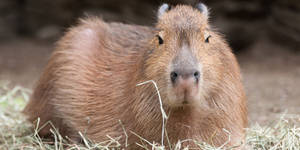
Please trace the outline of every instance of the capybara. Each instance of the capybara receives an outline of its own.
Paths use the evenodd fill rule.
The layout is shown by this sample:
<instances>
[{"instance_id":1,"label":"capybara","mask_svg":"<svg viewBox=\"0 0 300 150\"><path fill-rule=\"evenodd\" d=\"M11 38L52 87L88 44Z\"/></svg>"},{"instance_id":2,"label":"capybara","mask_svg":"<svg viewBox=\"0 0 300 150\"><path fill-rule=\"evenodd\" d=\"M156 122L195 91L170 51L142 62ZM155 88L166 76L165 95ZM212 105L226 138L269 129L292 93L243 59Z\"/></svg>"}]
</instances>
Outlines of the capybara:
<instances>
[{"instance_id":1,"label":"capybara","mask_svg":"<svg viewBox=\"0 0 300 150\"><path fill-rule=\"evenodd\" d=\"M216 32L208 23L209 15L207 7L200 3L194 7L186 5L178 5L171 8L168 4L164 4L158 9L157 18L157 24L153 27L115 23L107 23L100 19L91 17L81 20L78 26L70 28L63 38L58 41L56 49L53 53L42 75L24 112L32 123L40 117L40 126L51 121L61 134L79 142L80 138L79 132L92 141L99 142L107 140L107 135L114 137L122 136L120 142L124 143L126 138L129 145L127 148L138 148L135 143L139 143L142 139L138 135L151 142L160 143L162 135L162 111L157 91L153 83L149 83L138 86L137 85L146 81L154 81L157 85L162 101L162 106L168 116L165 127L166 134L164 139L166 147L176 144L180 140L187 140L186 145L193 145L190 139L197 141L202 141L217 146L225 144L229 146L239 145L244 139L245 134L244 129L247 125L247 113L246 100L244 92L238 63L230 48L220 34ZM39 132L41 136L51 135L49 124Z\"/></svg>"}]
</instances>

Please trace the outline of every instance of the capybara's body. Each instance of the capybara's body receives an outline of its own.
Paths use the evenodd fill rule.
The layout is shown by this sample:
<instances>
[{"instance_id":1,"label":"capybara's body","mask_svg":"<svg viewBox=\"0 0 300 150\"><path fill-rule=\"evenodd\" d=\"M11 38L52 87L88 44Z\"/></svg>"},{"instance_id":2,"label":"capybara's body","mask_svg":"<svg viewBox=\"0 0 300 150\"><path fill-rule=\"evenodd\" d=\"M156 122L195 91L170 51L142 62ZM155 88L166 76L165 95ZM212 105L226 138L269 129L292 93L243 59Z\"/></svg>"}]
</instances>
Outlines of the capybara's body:
<instances>
[{"instance_id":1,"label":"capybara's body","mask_svg":"<svg viewBox=\"0 0 300 150\"><path fill-rule=\"evenodd\" d=\"M117 23L106 23L100 19L95 18L82 20L78 26L70 29L60 41L37 85L29 103L24 111L32 123L40 117L40 126L50 120L58 128L61 134L80 141L79 131L94 142L100 142L108 139L106 135L113 137L123 136L120 141L124 142L126 137L123 128L128 135L128 141L129 147L135 147L135 143L141 141L133 132L150 141L161 142L162 116L158 96L154 85L150 83L138 86L137 84L151 80L157 83L164 109L169 116L167 121L166 128L171 144L175 144L180 140L192 139L219 146L229 140L228 146L237 145L244 140L244 129L247 125L247 115L246 102L240 76L239 67L235 58L230 49L218 34L212 31L207 23L207 18L198 10L189 6L178 6L161 15L163 9L162 5L158 22L156 27L147 27ZM39 132L43 136L51 135L49 124ZM164 145L168 145L166 139Z\"/></svg>"}]
</instances>

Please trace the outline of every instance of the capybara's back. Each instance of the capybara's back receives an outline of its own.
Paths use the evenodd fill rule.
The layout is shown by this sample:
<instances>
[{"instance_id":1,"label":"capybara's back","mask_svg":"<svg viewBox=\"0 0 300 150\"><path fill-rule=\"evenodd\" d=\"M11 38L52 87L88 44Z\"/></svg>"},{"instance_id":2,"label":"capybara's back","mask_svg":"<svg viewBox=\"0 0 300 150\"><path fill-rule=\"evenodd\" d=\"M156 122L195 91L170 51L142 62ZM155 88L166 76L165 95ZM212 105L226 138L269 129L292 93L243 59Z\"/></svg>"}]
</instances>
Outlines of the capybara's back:
<instances>
[{"instance_id":1,"label":"capybara's back","mask_svg":"<svg viewBox=\"0 0 300 150\"><path fill-rule=\"evenodd\" d=\"M145 84L140 86L136 84L152 80L157 84L164 108L168 115L166 128L168 139L173 145L180 140L192 139L219 146L227 142L230 134L231 140L226 145L230 146L238 144L244 140L244 129L247 125L247 112L245 96L241 82L239 67L234 56L226 43L208 24L208 14L206 6L199 3L196 8L189 6L179 5L171 9L165 4L158 9L158 24L154 27L148 27L133 25L127 25L119 23L107 23L97 18L90 18L81 20L79 25L70 29L58 43L36 87L29 103L23 111L33 123L40 117L40 127L50 120L63 136L67 136L76 141L81 141L78 132L84 133L85 136L95 142L107 141L107 135L114 137L122 136L120 143L125 142L124 128L127 133L129 147L133 148L140 140L133 132L148 140L157 142L161 141L162 116L158 94L153 84ZM47 125L38 133L42 136L49 136L51 125Z\"/></svg>"}]
</instances>

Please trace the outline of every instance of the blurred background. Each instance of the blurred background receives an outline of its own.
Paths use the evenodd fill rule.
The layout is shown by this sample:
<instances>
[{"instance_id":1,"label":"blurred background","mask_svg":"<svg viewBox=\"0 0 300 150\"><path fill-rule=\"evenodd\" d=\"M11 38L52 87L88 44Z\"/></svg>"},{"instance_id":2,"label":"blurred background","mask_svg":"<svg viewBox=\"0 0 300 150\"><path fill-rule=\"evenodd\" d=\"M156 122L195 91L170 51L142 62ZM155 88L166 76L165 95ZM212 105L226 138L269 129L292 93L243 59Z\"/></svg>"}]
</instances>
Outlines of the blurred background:
<instances>
[{"instance_id":1,"label":"blurred background","mask_svg":"<svg viewBox=\"0 0 300 150\"><path fill-rule=\"evenodd\" d=\"M300 0L250 0L202 0L210 8L211 16L211 24L224 34L227 40L237 56L240 64L244 79L245 87L247 93L249 108L249 119L252 124L256 122L264 124L279 117L284 113L289 117L300 120L300 31ZM132 24L147 25L154 25L156 21L156 11L159 5L165 2L173 5L180 4L187 4L194 5L200 1L190 0L74 0L0 0L0 81L9 81L14 85L20 85L29 88L33 88L41 73L55 45L55 42L61 37L68 27L76 25L78 18L90 15L100 16L105 20L110 22L115 21Z\"/></svg>"}]
</instances>

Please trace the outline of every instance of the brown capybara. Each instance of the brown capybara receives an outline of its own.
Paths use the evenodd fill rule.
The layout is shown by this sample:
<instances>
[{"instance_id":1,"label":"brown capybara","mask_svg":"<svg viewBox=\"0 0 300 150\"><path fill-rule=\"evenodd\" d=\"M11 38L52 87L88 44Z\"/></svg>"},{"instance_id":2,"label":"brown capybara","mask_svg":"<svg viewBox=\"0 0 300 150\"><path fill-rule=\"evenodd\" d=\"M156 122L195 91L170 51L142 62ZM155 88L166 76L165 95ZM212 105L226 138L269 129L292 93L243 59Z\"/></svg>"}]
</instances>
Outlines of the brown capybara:
<instances>
[{"instance_id":1,"label":"brown capybara","mask_svg":"<svg viewBox=\"0 0 300 150\"><path fill-rule=\"evenodd\" d=\"M61 134L75 140L80 141L79 131L95 143L107 140L107 135L114 137L122 136L119 142L124 143L127 134L128 149L137 148L135 143L141 141L138 135L151 142L160 143L162 134L162 115L159 98L154 84L150 83L136 86L140 83L153 80L157 85L161 97L163 108L168 116L165 127L165 145L174 145L180 140L192 139L196 141L202 141L217 146L223 145L230 146L239 145L244 139L244 129L247 125L247 107L238 64L228 45L220 35L214 31L208 23L208 14L207 7L200 3L196 7L181 5L170 8L167 4L163 4L158 11L158 20L155 27L149 27L134 25L128 25L120 23L107 23L97 18L90 18L82 20L78 26L71 28L59 42L44 71L24 112L33 123L40 116L40 125L51 121ZM50 134L50 124L40 131L40 136L46 136ZM188 140L185 145L194 143Z\"/></svg>"}]
</instances>

